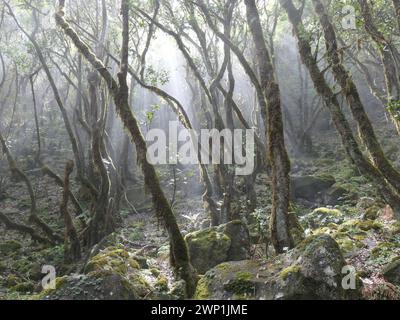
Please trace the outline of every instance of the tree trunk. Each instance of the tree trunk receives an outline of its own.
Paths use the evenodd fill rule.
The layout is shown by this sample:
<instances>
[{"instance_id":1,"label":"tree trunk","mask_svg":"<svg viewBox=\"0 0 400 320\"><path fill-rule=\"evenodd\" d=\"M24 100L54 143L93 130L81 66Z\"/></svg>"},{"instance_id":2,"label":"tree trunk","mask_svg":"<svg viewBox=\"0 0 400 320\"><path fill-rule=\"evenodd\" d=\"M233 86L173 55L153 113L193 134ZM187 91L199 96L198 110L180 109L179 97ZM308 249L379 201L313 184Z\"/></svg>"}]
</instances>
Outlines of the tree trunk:
<instances>
[{"instance_id":1,"label":"tree trunk","mask_svg":"<svg viewBox=\"0 0 400 320\"><path fill-rule=\"evenodd\" d=\"M60 211L64 219L65 227L64 250L64 259L66 263L76 262L81 259L81 247L77 232L74 226L70 213L68 209L68 205L70 192L70 176L73 170L74 164L72 160L67 162L65 170L64 180L63 185L63 192L62 201L60 207Z\"/></svg>"},{"instance_id":2,"label":"tree trunk","mask_svg":"<svg viewBox=\"0 0 400 320\"><path fill-rule=\"evenodd\" d=\"M267 103L267 108L263 110L264 116L268 121L265 125L267 129L266 135L268 139L269 155L272 171L273 205L271 215L271 239L275 249L279 253L294 246L293 240L290 233L289 218L288 214L289 210L290 182L290 163L285 146L279 86L275 79L274 72L270 56L266 45L257 7L254 0L245 0L246 5L247 21L250 28L255 46L261 82L261 86Z\"/></svg>"}]
</instances>

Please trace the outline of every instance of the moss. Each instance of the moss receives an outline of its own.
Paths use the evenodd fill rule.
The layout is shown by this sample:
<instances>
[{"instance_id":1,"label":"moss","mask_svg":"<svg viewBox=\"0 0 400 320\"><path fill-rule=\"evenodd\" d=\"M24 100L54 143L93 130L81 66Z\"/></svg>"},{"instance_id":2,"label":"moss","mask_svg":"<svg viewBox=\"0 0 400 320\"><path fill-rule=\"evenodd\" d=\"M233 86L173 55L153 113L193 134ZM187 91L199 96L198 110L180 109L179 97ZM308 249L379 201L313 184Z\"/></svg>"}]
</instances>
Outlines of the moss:
<instances>
[{"instance_id":1,"label":"moss","mask_svg":"<svg viewBox=\"0 0 400 320\"><path fill-rule=\"evenodd\" d=\"M156 268L151 268L150 270L151 274L155 276L156 277L158 277L160 274L160 270Z\"/></svg>"},{"instance_id":2,"label":"moss","mask_svg":"<svg viewBox=\"0 0 400 320\"><path fill-rule=\"evenodd\" d=\"M295 274L301 271L301 266L296 264L291 266L290 266L284 269L280 272L279 276L282 280L286 280L290 275Z\"/></svg>"},{"instance_id":3,"label":"moss","mask_svg":"<svg viewBox=\"0 0 400 320\"><path fill-rule=\"evenodd\" d=\"M380 209L378 206L373 206L365 210L364 218L368 220L373 220L377 219Z\"/></svg>"},{"instance_id":4,"label":"moss","mask_svg":"<svg viewBox=\"0 0 400 320\"><path fill-rule=\"evenodd\" d=\"M143 276L140 272L135 272L132 274L130 274L127 281L129 282L130 286L134 292L138 295L143 297L147 295L151 290L151 286L150 285Z\"/></svg>"},{"instance_id":5,"label":"moss","mask_svg":"<svg viewBox=\"0 0 400 320\"><path fill-rule=\"evenodd\" d=\"M132 258L129 258L128 261L128 263L130 267L135 269L139 269L141 268L139 262Z\"/></svg>"},{"instance_id":6,"label":"moss","mask_svg":"<svg viewBox=\"0 0 400 320\"><path fill-rule=\"evenodd\" d=\"M168 281L167 277L160 273L156 280L155 287L160 290L163 291L167 291L168 289Z\"/></svg>"},{"instance_id":7,"label":"moss","mask_svg":"<svg viewBox=\"0 0 400 320\"><path fill-rule=\"evenodd\" d=\"M15 240L9 240L0 244L0 254L4 254L7 255L11 253L13 253L21 249L22 247L21 243Z\"/></svg>"},{"instance_id":8,"label":"moss","mask_svg":"<svg viewBox=\"0 0 400 320\"><path fill-rule=\"evenodd\" d=\"M390 228L390 232L393 236L394 235L400 234L400 221L396 221Z\"/></svg>"},{"instance_id":9,"label":"moss","mask_svg":"<svg viewBox=\"0 0 400 320\"><path fill-rule=\"evenodd\" d=\"M216 268L221 271L228 271L230 269L230 265L227 263L222 263L218 265L217 264Z\"/></svg>"},{"instance_id":10,"label":"moss","mask_svg":"<svg viewBox=\"0 0 400 320\"><path fill-rule=\"evenodd\" d=\"M9 274L5 280L5 283L6 287L10 288L11 287L15 286L19 283L21 282L20 278L13 274Z\"/></svg>"},{"instance_id":11,"label":"moss","mask_svg":"<svg viewBox=\"0 0 400 320\"><path fill-rule=\"evenodd\" d=\"M195 293L194 298L195 299L203 300L208 299L210 295L208 287L209 287L209 279L205 277L202 277L198 282Z\"/></svg>"},{"instance_id":12,"label":"moss","mask_svg":"<svg viewBox=\"0 0 400 320\"><path fill-rule=\"evenodd\" d=\"M393 251L395 249L400 247L400 244L391 242L381 242L371 250L371 257L374 259L379 259L379 258L383 259L387 258L388 259L393 256L396 255Z\"/></svg>"},{"instance_id":13,"label":"moss","mask_svg":"<svg viewBox=\"0 0 400 320\"><path fill-rule=\"evenodd\" d=\"M342 232L353 232L356 230L354 229L359 229L363 231L375 230L379 230L383 228L382 224L376 221L370 220L365 220L365 221L357 219L352 219L347 221L340 226L338 230Z\"/></svg>"},{"instance_id":14,"label":"moss","mask_svg":"<svg viewBox=\"0 0 400 320\"><path fill-rule=\"evenodd\" d=\"M198 248L203 249L207 249L211 248L210 244L216 241L222 240L230 243L230 239L227 235L220 232L214 231L216 230L204 229L206 230L201 230L188 235L185 239L186 241L190 241L198 247Z\"/></svg>"},{"instance_id":15,"label":"moss","mask_svg":"<svg viewBox=\"0 0 400 320\"><path fill-rule=\"evenodd\" d=\"M146 257L142 256L138 256L136 255L134 256L135 262L136 260L139 265L141 269L147 269L149 268Z\"/></svg>"},{"instance_id":16,"label":"moss","mask_svg":"<svg viewBox=\"0 0 400 320\"><path fill-rule=\"evenodd\" d=\"M316 229L311 232L315 235L327 234L331 234L337 231L335 230L330 229L332 228L326 227L323 227Z\"/></svg>"},{"instance_id":17,"label":"moss","mask_svg":"<svg viewBox=\"0 0 400 320\"><path fill-rule=\"evenodd\" d=\"M128 227L131 229L129 236L129 240L134 241L142 240L145 238L144 229L144 224L143 222L140 222L132 224Z\"/></svg>"},{"instance_id":18,"label":"moss","mask_svg":"<svg viewBox=\"0 0 400 320\"><path fill-rule=\"evenodd\" d=\"M32 299L35 300L39 300L43 299L48 296L53 292L60 289L63 285L67 283L68 276L64 276L62 277L57 277L55 280L55 289L46 289L39 293L39 294L32 296Z\"/></svg>"},{"instance_id":19,"label":"moss","mask_svg":"<svg viewBox=\"0 0 400 320\"><path fill-rule=\"evenodd\" d=\"M88 263L85 268L85 273L88 273L99 270L111 270L121 275L123 275L127 273L129 267L136 269L140 269L138 262L132 258L130 258L129 254L125 249L117 247L108 247L92 258Z\"/></svg>"},{"instance_id":20,"label":"moss","mask_svg":"<svg viewBox=\"0 0 400 320\"><path fill-rule=\"evenodd\" d=\"M28 281L26 282L18 283L18 284L12 287L11 288L12 291L21 292L19 293L24 293L33 292L35 287L33 283Z\"/></svg>"},{"instance_id":21,"label":"moss","mask_svg":"<svg viewBox=\"0 0 400 320\"><path fill-rule=\"evenodd\" d=\"M318 208L313 211L313 214L320 214L333 216L338 217L342 216L342 215L341 211L337 209L333 209L322 207L323 208Z\"/></svg>"},{"instance_id":22,"label":"moss","mask_svg":"<svg viewBox=\"0 0 400 320\"><path fill-rule=\"evenodd\" d=\"M245 272L241 271L236 273L234 278L229 281L228 283L224 284L224 289L229 292L239 295L250 295L254 294L255 289L255 285L254 284L251 280L252 280L253 276L250 272Z\"/></svg>"}]
</instances>

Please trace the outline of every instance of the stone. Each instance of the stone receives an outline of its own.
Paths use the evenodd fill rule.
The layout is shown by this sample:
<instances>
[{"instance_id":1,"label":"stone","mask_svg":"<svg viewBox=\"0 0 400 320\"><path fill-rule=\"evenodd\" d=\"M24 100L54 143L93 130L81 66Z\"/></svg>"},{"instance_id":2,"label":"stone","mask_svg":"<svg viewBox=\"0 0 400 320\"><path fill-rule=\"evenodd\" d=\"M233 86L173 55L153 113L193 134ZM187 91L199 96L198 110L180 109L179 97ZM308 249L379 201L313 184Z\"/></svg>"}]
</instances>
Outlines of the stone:
<instances>
[{"instance_id":1,"label":"stone","mask_svg":"<svg viewBox=\"0 0 400 320\"><path fill-rule=\"evenodd\" d=\"M382 274L386 280L395 285L400 285L400 257L397 257L390 263L383 268L382 273Z\"/></svg>"},{"instance_id":2,"label":"stone","mask_svg":"<svg viewBox=\"0 0 400 320\"><path fill-rule=\"evenodd\" d=\"M188 246L192 264L200 274L206 273L206 271L224 261L230 261L243 260L249 258L250 242L249 232L245 224L241 221L237 220L219 226L208 228L188 234L185 237Z\"/></svg>"},{"instance_id":3,"label":"stone","mask_svg":"<svg viewBox=\"0 0 400 320\"><path fill-rule=\"evenodd\" d=\"M292 198L295 199L300 198L309 201L313 202L320 197L321 193L327 190L336 183L335 177L328 175L313 176L309 175L311 176L307 176L293 177L291 179L291 186Z\"/></svg>"},{"instance_id":4,"label":"stone","mask_svg":"<svg viewBox=\"0 0 400 320\"><path fill-rule=\"evenodd\" d=\"M326 226L331 223L339 224L343 222L344 218L342 213L340 210L336 209L322 207L316 209L312 212L301 217L301 223L307 228L314 229Z\"/></svg>"},{"instance_id":5,"label":"stone","mask_svg":"<svg viewBox=\"0 0 400 320\"><path fill-rule=\"evenodd\" d=\"M342 271L346 263L336 242L328 235L311 236L304 240L298 247L267 261L261 261L247 260L221 263L207 272L200 280L196 288L195 299L233 299L300 300L307 299L314 300L323 299L330 300L353 299L361 299L362 281L356 281L356 288L345 290L342 286L343 275Z\"/></svg>"}]
</instances>

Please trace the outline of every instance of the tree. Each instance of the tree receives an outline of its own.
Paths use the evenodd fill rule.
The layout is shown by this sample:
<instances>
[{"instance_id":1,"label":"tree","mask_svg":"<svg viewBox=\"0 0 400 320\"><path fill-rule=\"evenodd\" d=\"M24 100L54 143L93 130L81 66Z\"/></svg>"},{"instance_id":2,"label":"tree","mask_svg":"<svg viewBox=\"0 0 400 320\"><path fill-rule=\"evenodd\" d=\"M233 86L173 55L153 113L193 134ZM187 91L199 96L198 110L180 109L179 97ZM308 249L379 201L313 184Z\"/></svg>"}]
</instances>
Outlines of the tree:
<instances>
[{"instance_id":1,"label":"tree","mask_svg":"<svg viewBox=\"0 0 400 320\"><path fill-rule=\"evenodd\" d=\"M128 68L129 32L129 4L127 0L122 0L121 4L122 26L122 38L120 72L118 74L118 83L112 76L104 65L95 55L92 51L79 37L66 21L64 17L64 9L65 1L60 0L58 10L55 17L58 25L72 41L77 48L90 64L100 73L108 87L114 99L116 110L136 147L138 154L138 162L140 163L145 179L145 183L151 194L157 215L162 221L169 234L172 266L175 267L180 277L186 281L186 288L189 296L193 295L197 280L197 277L193 268L190 263L189 255L186 243L180 231L174 215L161 187L154 167L146 160L147 149L146 142L142 134L136 118L132 112L128 102L129 94L129 89L127 83Z\"/></svg>"},{"instance_id":2,"label":"tree","mask_svg":"<svg viewBox=\"0 0 400 320\"><path fill-rule=\"evenodd\" d=\"M247 20L253 39L255 45L262 90L267 103L267 108L260 111L264 113L264 117L268 122L266 125L267 130L266 135L268 139L269 157L272 171L273 205L271 215L271 239L275 249L278 252L283 252L285 249L294 247L293 239L290 233L289 214L290 180L290 161L285 147L280 92L279 86L275 79L271 58L266 45L257 7L254 0L245 0Z\"/></svg>"}]
</instances>

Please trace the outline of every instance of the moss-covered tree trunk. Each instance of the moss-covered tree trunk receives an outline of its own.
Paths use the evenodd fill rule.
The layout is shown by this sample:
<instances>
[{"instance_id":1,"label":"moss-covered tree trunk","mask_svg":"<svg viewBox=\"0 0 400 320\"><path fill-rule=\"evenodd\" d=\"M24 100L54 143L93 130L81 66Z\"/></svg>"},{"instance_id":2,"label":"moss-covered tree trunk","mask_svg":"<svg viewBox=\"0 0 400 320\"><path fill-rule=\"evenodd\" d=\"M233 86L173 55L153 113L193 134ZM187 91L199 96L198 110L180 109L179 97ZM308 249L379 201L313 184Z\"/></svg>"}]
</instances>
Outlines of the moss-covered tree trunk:
<instances>
[{"instance_id":1,"label":"moss-covered tree trunk","mask_svg":"<svg viewBox=\"0 0 400 320\"><path fill-rule=\"evenodd\" d=\"M63 185L63 192L62 199L60 207L60 211L64 219L65 226L64 249L64 259L66 263L75 262L80 260L81 256L81 247L79 238L69 211L68 206L70 191L70 176L73 170L74 164L72 160L69 160L66 165L64 178Z\"/></svg>"},{"instance_id":2,"label":"moss-covered tree trunk","mask_svg":"<svg viewBox=\"0 0 400 320\"><path fill-rule=\"evenodd\" d=\"M266 126L267 130L266 135L268 139L269 157L272 171L273 205L271 215L271 239L275 249L278 252L283 252L285 248L292 248L294 244L290 231L288 210L289 212L290 180L290 163L285 146L279 85L275 79L274 72L270 56L266 45L257 7L254 0L245 0L246 7L247 21L254 41L262 89L267 103L267 108L263 110L264 116L267 121Z\"/></svg>"},{"instance_id":3,"label":"moss-covered tree trunk","mask_svg":"<svg viewBox=\"0 0 400 320\"><path fill-rule=\"evenodd\" d=\"M138 121L133 114L129 104L129 89L127 84L128 64L129 36L129 6L127 0L122 0L121 5L121 11L123 24L120 71L118 74L118 83L112 76L104 65L95 55L92 51L79 37L66 21L64 17L64 7L65 1L59 0L59 9L56 15L56 21L58 26L62 28L65 33L72 41L77 48L86 59L100 74L108 86L111 93L114 99L116 110L136 147L138 156L138 160L143 172L146 186L151 194L157 215L163 223L169 235L171 261L181 278L186 281L186 288L189 296L193 295L197 280L197 275L191 265L187 245L181 233L175 217L170 205L164 194L159 182L154 166L149 163L146 158L147 150L146 142L140 129Z\"/></svg>"}]
</instances>

